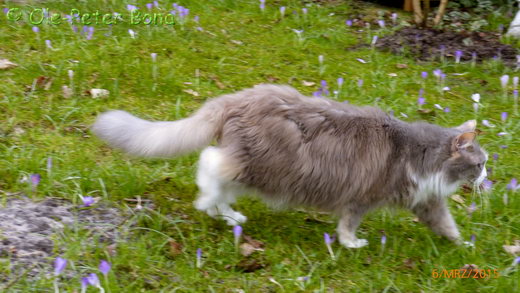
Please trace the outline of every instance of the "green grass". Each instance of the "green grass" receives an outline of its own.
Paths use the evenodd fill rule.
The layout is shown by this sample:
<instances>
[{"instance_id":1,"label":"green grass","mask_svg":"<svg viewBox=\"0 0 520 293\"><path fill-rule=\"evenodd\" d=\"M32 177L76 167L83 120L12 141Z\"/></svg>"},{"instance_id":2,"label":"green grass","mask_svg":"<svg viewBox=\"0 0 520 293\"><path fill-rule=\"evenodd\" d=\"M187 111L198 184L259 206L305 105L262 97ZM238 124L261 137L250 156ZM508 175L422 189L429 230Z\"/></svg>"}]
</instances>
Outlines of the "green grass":
<instances>
[{"instance_id":1,"label":"green grass","mask_svg":"<svg viewBox=\"0 0 520 293\"><path fill-rule=\"evenodd\" d=\"M249 292L382 292L458 292L462 291L513 292L520 290L520 269L505 275L513 260L501 247L520 238L520 194L505 190L512 177L519 177L519 131L518 114L514 114L511 86L504 98L498 77L504 74L515 75L511 69L492 61L473 67L467 64L417 62L413 57L397 56L368 49L354 50L348 48L361 41L368 42L373 34L388 34L392 28L359 33L343 25L348 13L355 13L348 2L335 1L323 6L309 5L306 17L301 14L302 1L268 1L266 11L260 12L258 1L228 0L210 1L178 1L190 10L189 20L173 27L118 24L111 27L97 24L91 41L73 31L68 23L41 26L37 35L26 22L10 22L0 14L0 56L19 64L17 68L0 71L0 189L4 193L31 190L21 179L29 174L38 173L43 177L33 198L62 197L80 203L80 196L92 195L128 211L124 199L140 197L153 200L155 211L132 211L136 226L128 228L118 243L115 255L110 255L105 244L87 245L88 233L74 229L56 237L56 256L60 255L71 262L67 268L72 277L59 279L62 291L79 290L79 278L97 270L100 259L107 259L114 264L104 287L111 292L237 292L237 288ZM337 98L361 105L375 105L408 121L422 119L445 126L455 126L469 119L488 119L496 128L479 127L483 132L478 139L490 154L499 153L498 161L489 161L493 171L489 177L495 183L491 192L483 195L459 191L466 203L449 202L464 238L476 234L476 249L458 247L435 235L405 211L380 210L367 215L358 232L371 243L368 247L355 250L342 248L337 242L333 245L338 261L331 260L323 241L323 232L333 233L336 225L328 215L295 211L273 211L255 199L241 199L236 207L249 218L243 232L265 243L265 250L251 256L266 267L251 273L244 273L234 268L241 259L235 252L231 228L195 210L191 204L198 192L194 180L197 154L168 160L146 160L131 158L106 146L87 131L97 114L108 109L123 109L146 119L173 120L187 116L199 107L205 99L266 82L289 84L310 95L319 88L320 80L326 80L331 90L335 90L338 76L346 80ZM115 1L82 1L66 4L57 1L44 4L53 11L68 14L73 7L82 11L119 12L128 16L126 5ZM461 268L465 264L474 264L483 269L497 269L502 276L485 280L432 278L432 270ZM14 292L48 292L53 290L53 278L34 280L21 278L8 289ZM438 67L448 74L445 84L452 90L443 93L431 72ZM421 108L433 110L433 114L418 113L417 98L420 87L425 89L426 104ZM39 76L52 77L52 84L48 90L30 87ZM85 91L100 87L110 91L110 97L94 99ZM183 244L182 254L173 255L169 252L169 240ZM478 113L473 112L472 93L480 93L482 97ZM202 248L204 259L201 269L195 266L197 248ZM0 263L0 275L10 275L9 262L5 260ZM464 208L475 201L478 208L471 218ZM73 97L65 98L61 92L65 84L73 89ZM379 242L383 231L389 239L384 250ZM54 163L50 175L46 169L47 157L52 157ZM433 108L435 103L451 109L450 114ZM154 79L151 53L158 53ZM499 120L502 111L510 113L506 123ZM429 71L429 78L424 82L420 77L420 71ZM280 18L280 5L287 6L285 17ZM305 30L300 41L293 29ZM195 97L184 90L195 90L201 96ZM53 49L46 48L44 40L51 40ZM316 86L303 86L303 81L315 82ZM325 60L320 74L319 55ZM135 30L136 38L131 38L127 29ZM68 70L74 71L73 81L69 81ZM193 15L200 15L200 24L194 22ZM171 10L171 1L160 5ZM509 202L504 205L503 194L508 194ZM138 1L137 5L143 10L146 2ZM398 68L396 64L408 64L407 68ZM307 282L296 280L309 275ZM356 58L365 59L367 64L359 63ZM503 130L509 135L496 136ZM363 78L363 87L356 85Z\"/></svg>"}]
</instances>

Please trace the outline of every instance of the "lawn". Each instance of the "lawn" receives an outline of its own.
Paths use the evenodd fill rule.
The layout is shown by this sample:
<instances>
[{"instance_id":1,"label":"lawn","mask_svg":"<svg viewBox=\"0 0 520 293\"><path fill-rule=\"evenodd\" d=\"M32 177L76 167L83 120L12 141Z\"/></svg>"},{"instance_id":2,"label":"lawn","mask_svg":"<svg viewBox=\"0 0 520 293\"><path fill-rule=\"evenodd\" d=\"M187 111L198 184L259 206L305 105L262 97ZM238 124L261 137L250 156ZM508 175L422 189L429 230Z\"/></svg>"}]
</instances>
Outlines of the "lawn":
<instances>
[{"instance_id":1,"label":"lawn","mask_svg":"<svg viewBox=\"0 0 520 293\"><path fill-rule=\"evenodd\" d=\"M399 13L396 25L389 23L383 28L373 24L369 30L351 27L345 23L360 7L347 1L268 1L262 10L259 0L178 1L186 10L177 7L175 24L130 24L128 4L136 5L141 13L149 12L145 1L51 1L29 5L3 4L0 8L21 8L22 20L8 20L8 14L0 12L0 59L7 59L19 66L0 71L0 195L3 203L20 191L36 201L48 197L65 198L80 206L84 197L92 196L98 200L95 204L119 207L128 218L115 244L94 240L86 228L76 225L53 236L54 254L45 264L48 274L32 277L13 270L9 258L2 255L0 259L0 290L12 292L52 292L56 284L61 292L79 292L81 279L91 273L97 273L106 292L438 292L520 292L520 266L512 266L515 257L502 248L520 239L520 195L511 180L519 177L520 150L518 112L515 101L515 68L506 67L498 59L476 64L470 62L456 63L451 57L440 61L420 62L407 55L399 56L377 51L369 46L353 50L354 45L372 42L374 35L383 36L398 28L410 15ZM331 245L337 259L332 259L324 243L323 233L335 234L335 218L314 211L292 210L274 211L256 199L242 198L235 207L249 218L242 232L264 243L264 249L245 258L236 250L232 228L194 209L192 203L198 193L194 178L197 154L166 160L154 160L133 158L110 148L90 133L89 128L98 114L109 109L121 109L150 120L173 120L188 116L208 98L254 86L260 83L288 84L310 96L319 91L329 98L356 104L378 106L405 121L424 120L447 127L456 126L469 119L478 119L480 144L490 153L489 190L481 193L461 188L449 205L464 238L474 240L475 248L457 246L435 235L406 211L382 209L366 216L358 232L370 245L360 249L345 249L336 242ZM91 16L91 24L85 26L73 17L73 22L29 24L28 16L35 8L49 8L49 14L69 15L74 8L83 13L120 13L123 19L112 25L103 24ZM458 269L468 264L496 273L484 279L435 277L434 272ZM151 12L166 15L173 9L172 1L160 1ZM62 275L54 277L53 261L58 256L68 261ZM105 277L97 270L101 259L111 262L111 269ZM363 13L375 15L384 8L364 4ZM39 173L42 179L36 186L26 179ZM131 200L139 198L150 205L140 208ZM106 89L110 94L96 96L92 89ZM90 286L87 292L97 292L97 288Z\"/></svg>"}]
</instances>

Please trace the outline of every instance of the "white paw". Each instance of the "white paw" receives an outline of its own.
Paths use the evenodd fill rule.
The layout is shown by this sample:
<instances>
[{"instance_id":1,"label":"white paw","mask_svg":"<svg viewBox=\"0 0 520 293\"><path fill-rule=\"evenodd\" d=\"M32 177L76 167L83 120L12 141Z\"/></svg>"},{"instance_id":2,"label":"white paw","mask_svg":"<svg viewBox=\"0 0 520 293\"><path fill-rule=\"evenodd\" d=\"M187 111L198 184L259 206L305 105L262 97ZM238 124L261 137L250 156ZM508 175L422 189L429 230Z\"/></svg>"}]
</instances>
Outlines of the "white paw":
<instances>
[{"instance_id":1,"label":"white paw","mask_svg":"<svg viewBox=\"0 0 520 293\"><path fill-rule=\"evenodd\" d=\"M229 216L223 216L229 226L234 226L245 223L247 221L247 217L242 214L238 212L235 212L233 215Z\"/></svg>"},{"instance_id":2,"label":"white paw","mask_svg":"<svg viewBox=\"0 0 520 293\"><path fill-rule=\"evenodd\" d=\"M197 210L204 211L205 211L215 206L213 201L209 201L203 197L201 197L194 201L194 206Z\"/></svg>"},{"instance_id":3,"label":"white paw","mask_svg":"<svg viewBox=\"0 0 520 293\"><path fill-rule=\"evenodd\" d=\"M476 245L472 242L466 241L463 242L464 246L465 246L469 248L474 248L475 246Z\"/></svg>"},{"instance_id":4,"label":"white paw","mask_svg":"<svg viewBox=\"0 0 520 293\"><path fill-rule=\"evenodd\" d=\"M368 245L368 241L365 239L355 239L353 240L340 240L341 244L346 247L349 248L360 248Z\"/></svg>"}]
</instances>

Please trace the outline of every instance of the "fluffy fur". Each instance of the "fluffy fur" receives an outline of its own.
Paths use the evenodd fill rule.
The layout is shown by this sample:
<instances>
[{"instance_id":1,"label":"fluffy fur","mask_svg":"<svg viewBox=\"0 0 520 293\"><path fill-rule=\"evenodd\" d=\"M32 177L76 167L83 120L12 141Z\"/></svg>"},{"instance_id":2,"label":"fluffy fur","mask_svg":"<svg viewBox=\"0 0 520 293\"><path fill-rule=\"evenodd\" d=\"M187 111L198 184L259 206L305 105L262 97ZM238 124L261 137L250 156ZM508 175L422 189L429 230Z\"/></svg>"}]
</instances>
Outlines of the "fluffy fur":
<instances>
[{"instance_id":1,"label":"fluffy fur","mask_svg":"<svg viewBox=\"0 0 520 293\"><path fill-rule=\"evenodd\" d=\"M363 215L371 209L385 205L394 205L409 208L434 231L460 243L460 235L443 198L456 190L464 181L478 184L484 179L487 156L475 140L476 122L472 120L454 128L447 128L425 123L406 123L388 115L379 109L371 107L358 107L326 99L305 97L289 86L262 85L230 95L225 95L209 101L191 117L173 122L151 122L142 120L122 111L114 111L101 114L93 127L93 132L111 145L134 155L152 157L166 157L175 156L207 146L216 138L218 146L206 148L201 154L197 178L200 194L194 205L197 209L205 211L212 217L222 216L230 225L246 222L246 217L230 208L236 197L247 191L254 192L269 203L282 206L309 206L333 213L340 217L338 232L340 242L347 247L361 247L367 244L366 240L356 238L355 232Z\"/></svg>"}]
</instances>

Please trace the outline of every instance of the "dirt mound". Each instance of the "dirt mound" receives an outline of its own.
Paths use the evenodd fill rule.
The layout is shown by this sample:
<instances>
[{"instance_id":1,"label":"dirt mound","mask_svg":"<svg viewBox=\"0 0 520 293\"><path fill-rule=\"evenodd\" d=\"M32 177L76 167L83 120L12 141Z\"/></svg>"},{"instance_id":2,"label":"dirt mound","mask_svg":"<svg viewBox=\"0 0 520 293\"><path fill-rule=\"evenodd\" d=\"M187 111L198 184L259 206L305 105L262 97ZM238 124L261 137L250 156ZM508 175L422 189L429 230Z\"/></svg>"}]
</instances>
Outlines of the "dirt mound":
<instances>
[{"instance_id":1,"label":"dirt mound","mask_svg":"<svg viewBox=\"0 0 520 293\"><path fill-rule=\"evenodd\" d=\"M124 219L119 210L101 205L85 208L81 208L65 200L54 198L49 198L39 202L34 202L27 198L9 198L5 206L0 207L0 259L8 259L14 272L20 271L30 276L34 276L41 272L50 272L50 265L56 257L55 253L60 251L60 247L54 247L54 241L66 227L70 229L77 227L89 230L90 234L99 236L90 238L110 243L115 241L118 237L118 226L123 223ZM5 276L0 275L0 282L5 281Z\"/></svg>"},{"instance_id":2,"label":"dirt mound","mask_svg":"<svg viewBox=\"0 0 520 293\"><path fill-rule=\"evenodd\" d=\"M388 50L396 54L401 54L404 52L408 52L420 59L426 61L438 60L443 56L446 58L455 59L457 50L463 52L459 59L462 61L471 61L474 57L476 61L482 61L486 59L500 58L507 66L517 66L517 49L509 45L500 43L499 34L490 32L457 32L407 27L395 32L395 34L379 38L376 44L376 48L383 50Z\"/></svg>"}]
</instances>

